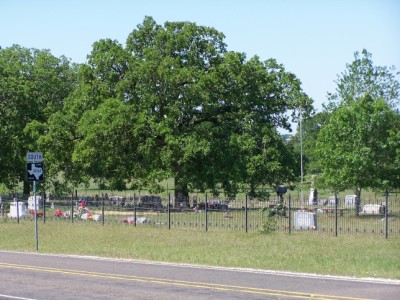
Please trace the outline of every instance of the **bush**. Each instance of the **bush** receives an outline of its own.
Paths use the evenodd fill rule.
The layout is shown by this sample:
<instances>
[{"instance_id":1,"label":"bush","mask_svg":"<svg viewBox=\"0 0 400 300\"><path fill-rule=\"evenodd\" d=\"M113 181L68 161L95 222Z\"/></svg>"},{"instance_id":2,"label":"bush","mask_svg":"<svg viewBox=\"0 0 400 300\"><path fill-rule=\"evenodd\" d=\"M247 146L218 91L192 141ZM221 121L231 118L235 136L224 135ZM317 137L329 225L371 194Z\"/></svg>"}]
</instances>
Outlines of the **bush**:
<instances>
[{"instance_id":1,"label":"bush","mask_svg":"<svg viewBox=\"0 0 400 300\"><path fill-rule=\"evenodd\" d=\"M277 228L277 222L275 217L276 213L277 212L273 212L272 209L263 209L262 212L263 216L265 220L262 225L260 231L263 234L269 234L275 232Z\"/></svg>"}]
</instances>

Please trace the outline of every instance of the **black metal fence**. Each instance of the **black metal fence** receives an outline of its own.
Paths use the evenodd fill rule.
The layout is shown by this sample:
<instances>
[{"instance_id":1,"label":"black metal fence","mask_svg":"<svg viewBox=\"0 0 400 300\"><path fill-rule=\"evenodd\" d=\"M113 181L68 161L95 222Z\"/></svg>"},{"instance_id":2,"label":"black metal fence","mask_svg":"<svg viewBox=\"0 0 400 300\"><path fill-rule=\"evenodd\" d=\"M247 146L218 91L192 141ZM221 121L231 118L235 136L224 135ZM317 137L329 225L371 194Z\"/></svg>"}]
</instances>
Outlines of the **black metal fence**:
<instances>
[{"instance_id":1,"label":"black metal fence","mask_svg":"<svg viewBox=\"0 0 400 300\"><path fill-rule=\"evenodd\" d=\"M247 232L257 230L264 232L281 231L290 234L296 232L304 232L320 234L329 234L335 236L345 234L373 234L384 235L387 239L390 235L400 237L400 199L395 195L386 194L382 197L371 199L363 199L358 202L354 195L350 195L341 199L333 197L319 200L302 200L298 197L294 198L289 195L267 201L261 201L247 197L243 199L212 198L205 195L179 201L170 196L150 195L113 196L102 194L93 196L69 197L60 197L54 198L41 195L36 195L36 211L34 205L34 197L12 195L0 196L1 217L11 222L30 221L37 216L41 222L96 222L103 225L112 224L119 224L129 226L147 226L172 228L190 228L207 231L211 229L239 230Z\"/></svg>"}]
</instances>

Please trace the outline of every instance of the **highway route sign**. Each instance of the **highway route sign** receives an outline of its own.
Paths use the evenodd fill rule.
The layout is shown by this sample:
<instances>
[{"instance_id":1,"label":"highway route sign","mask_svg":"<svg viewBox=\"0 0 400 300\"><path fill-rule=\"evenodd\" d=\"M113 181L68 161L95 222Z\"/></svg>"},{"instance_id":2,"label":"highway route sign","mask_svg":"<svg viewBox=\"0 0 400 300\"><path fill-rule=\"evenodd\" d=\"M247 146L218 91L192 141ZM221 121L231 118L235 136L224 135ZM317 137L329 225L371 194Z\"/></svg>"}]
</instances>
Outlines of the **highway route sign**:
<instances>
[{"instance_id":1,"label":"highway route sign","mask_svg":"<svg viewBox=\"0 0 400 300\"><path fill-rule=\"evenodd\" d=\"M27 155L27 180L30 181L43 181L44 179L43 153L41 152L28 152Z\"/></svg>"},{"instance_id":2,"label":"highway route sign","mask_svg":"<svg viewBox=\"0 0 400 300\"><path fill-rule=\"evenodd\" d=\"M27 163L27 180L30 181L43 181L44 179L44 168L43 163Z\"/></svg>"},{"instance_id":3,"label":"highway route sign","mask_svg":"<svg viewBox=\"0 0 400 300\"><path fill-rule=\"evenodd\" d=\"M43 153L41 152L27 152L27 163L42 163L43 161Z\"/></svg>"}]
</instances>

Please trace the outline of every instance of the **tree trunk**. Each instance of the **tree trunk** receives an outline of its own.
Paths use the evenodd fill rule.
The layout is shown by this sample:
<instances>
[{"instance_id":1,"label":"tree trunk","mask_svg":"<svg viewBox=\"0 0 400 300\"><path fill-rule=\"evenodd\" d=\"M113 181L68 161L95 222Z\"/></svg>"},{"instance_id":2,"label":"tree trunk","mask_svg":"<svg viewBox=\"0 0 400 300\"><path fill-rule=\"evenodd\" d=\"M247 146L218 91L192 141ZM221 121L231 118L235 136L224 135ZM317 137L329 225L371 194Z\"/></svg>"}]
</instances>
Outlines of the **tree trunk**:
<instances>
[{"instance_id":1,"label":"tree trunk","mask_svg":"<svg viewBox=\"0 0 400 300\"><path fill-rule=\"evenodd\" d=\"M355 216L359 216L359 214L361 210L361 188L358 187L356 190L356 194L355 211Z\"/></svg>"},{"instance_id":2,"label":"tree trunk","mask_svg":"<svg viewBox=\"0 0 400 300\"><path fill-rule=\"evenodd\" d=\"M30 195L31 187L31 185L32 183L25 180L23 183L23 195Z\"/></svg>"},{"instance_id":3,"label":"tree trunk","mask_svg":"<svg viewBox=\"0 0 400 300\"><path fill-rule=\"evenodd\" d=\"M174 177L175 183L175 194L174 192L175 198L175 206L178 207L184 208L189 206L189 195L187 183L182 177L178 176Z\"/></svg>"}]
</instances>

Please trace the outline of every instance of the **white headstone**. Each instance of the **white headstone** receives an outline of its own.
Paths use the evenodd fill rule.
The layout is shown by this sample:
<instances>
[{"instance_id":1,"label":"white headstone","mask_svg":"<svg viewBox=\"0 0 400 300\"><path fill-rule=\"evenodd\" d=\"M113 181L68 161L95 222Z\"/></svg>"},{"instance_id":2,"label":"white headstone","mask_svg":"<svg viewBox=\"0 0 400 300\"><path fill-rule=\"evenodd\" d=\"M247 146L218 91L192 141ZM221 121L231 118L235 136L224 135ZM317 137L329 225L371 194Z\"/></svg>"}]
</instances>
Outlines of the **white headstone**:
<instances>
[{"instance_id":1,"label":"white headstone","mask_svg":"<svg viewBox=\"0 0 400 300\"><path fill-rule=\"evenodd\" d=\"M317 228L317 216L314 212L296 211L298 212L294 212L294 226L296 230L316 230Z\"/></svg>"}]
</instances>

